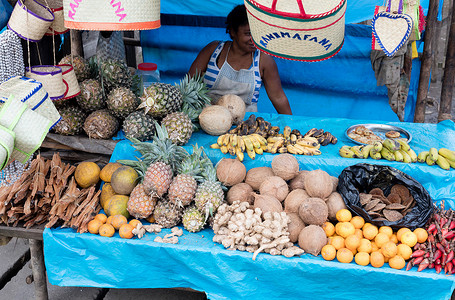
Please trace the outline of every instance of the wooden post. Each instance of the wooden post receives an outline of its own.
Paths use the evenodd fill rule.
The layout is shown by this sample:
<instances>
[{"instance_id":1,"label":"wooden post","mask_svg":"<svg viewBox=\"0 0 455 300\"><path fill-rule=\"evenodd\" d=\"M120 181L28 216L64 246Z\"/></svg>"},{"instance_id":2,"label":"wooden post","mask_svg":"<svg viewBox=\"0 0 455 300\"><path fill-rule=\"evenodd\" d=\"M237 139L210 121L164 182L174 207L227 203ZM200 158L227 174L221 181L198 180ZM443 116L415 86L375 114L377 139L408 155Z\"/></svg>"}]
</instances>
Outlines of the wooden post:
<instances>
[{"instance_id":1,"label":"wooden post","mask_svg":"<svg viewBox=\"0 0 455 300\"><path fill-rule=\"evenodd\" d=\"M425 120L425 101L427 97L428 89L430 78L431 68L433 53L434 36L435 24L437 17L438 10L439 4L439 0L430 0L428 14L426 20L427 23L425 32L424 47L422 59L417 97L414 119L414 122L423 123Z\"/></svg>"},{"instance_id":2,"label":"wooden post","mask_svg":"<svg viewBox=\"0 0 455 300\"><path fill-rule=\"evenodd\" d=\"M82 40L82 36L81 32L82 31L70 29L71 45L71 53L74 55L78 55L84 57L83 47Z\"/></svg>"},{"instance_id":3,"label":"wooden post","mask_svg":"<svg viewBox=\"0 0 455 300\"><path fill-rule=\"evenodd\" d=\"M31 256L32 272L34 281L35 289L35 300L48 300L47 281L44 260L43 246L43 242L40 240L29 239L30 251Z\"/></svg>"},{"instance_id":4,"label":"wooden post","mask_svg":"<svg viewBox=\"0 0 455 300\"><path fill-rule=\"evenodd\" d=\"M446 55L444 74L442 84L442 85L439 114L438 115L438 122L449 119L452 119L451 111L452 103L452 96L453 88L455 81L455 10L452 8L452 15L449 35L448 38L448 45Z\"/></svg>"}]
</instances>

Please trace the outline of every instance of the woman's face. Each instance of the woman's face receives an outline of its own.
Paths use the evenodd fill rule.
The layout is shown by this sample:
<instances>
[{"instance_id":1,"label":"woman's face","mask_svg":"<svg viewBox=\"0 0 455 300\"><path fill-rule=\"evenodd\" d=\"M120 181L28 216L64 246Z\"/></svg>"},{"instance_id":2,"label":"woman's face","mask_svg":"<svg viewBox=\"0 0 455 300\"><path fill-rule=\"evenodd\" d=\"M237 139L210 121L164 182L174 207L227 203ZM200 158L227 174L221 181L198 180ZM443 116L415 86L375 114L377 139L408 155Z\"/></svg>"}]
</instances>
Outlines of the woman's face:
<instances>
[{"instance_id":1,"label":"woman's face","mask_svg":"<svg viewBox=\"0 0 455 300\"><path fill-rule=\"evenodd\" d=\"M236 42L241 50L248 52L254 52L256 49L252 41L251 36L250 28L248 24L244 25L240 25L237 31L238 32L232 32L232 37L234 42Z\"/></svg>"}]
</instances>

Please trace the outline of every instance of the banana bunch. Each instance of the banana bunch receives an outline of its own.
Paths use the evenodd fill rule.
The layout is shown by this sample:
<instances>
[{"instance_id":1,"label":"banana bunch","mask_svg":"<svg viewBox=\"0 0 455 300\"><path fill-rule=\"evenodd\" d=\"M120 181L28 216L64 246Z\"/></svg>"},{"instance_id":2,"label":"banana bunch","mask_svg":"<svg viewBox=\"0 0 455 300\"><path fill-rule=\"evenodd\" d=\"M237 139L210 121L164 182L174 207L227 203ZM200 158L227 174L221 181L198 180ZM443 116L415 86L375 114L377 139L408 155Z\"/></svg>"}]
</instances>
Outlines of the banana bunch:
<instances>
[{"instance_id":1,"label":"banana bunch","mask_svg":"<svg viewBox=\"0 0 455 300\"><path fill-rule=\"evenodd\" d=\"M312 137L298 137L293 132L289 126L285 126L283 130L283 134L276 136L269 136L267 139L268 144L265 151L271 153L287 153L305 155L320 155L321 151L319 150L320 146L321 146L316 138Z\"/></svg>"},{"instance_id":2,"label":"banana bunch","mask_svg":"<svg viewBox=\"0 0 455 300\"><path fill-rule=\"evenodd\" d=\"M303 135L303 137L313 137L317 139L319 144L323 146L325 146L331 143L336 145L337 141L337 138L327 131L325 133L323 129L311 128L308 132Z\"/></svg>"},{"instance_id":3,"label":"banana bunch","mask_svg":"<svg viewBox=\"0 0 455 300\"><path fill-rule=\"evenodd\" d=\"M264 151L266 151L268 144L267 140L259 134L255 133L241 136L241 135L227 133L218 137L217 143L211 145L210 147L213 149L220 149L223 154L229 153L231 155L236 156L239 161L244 161L244 152L246 152L249 157L254 160L256 155L257 154L262 155Z\"/></svg>"},{"instance_id":4,"label":"banana bunch","mask_svg":"<svg viewBox=\"0 0 455 300\"><path fill-rule=\"evenodd\" d=\"M440 167L445 170L450 170L451 167L455 169L455 152L445 148L438 149L434 148L430 148L429 151L424 151L419 153L417 157L417 161L422 163L426 163L431 166L436 164Z\"/></svg>"},{"instance_id":5,"label":"banana bunch","mask_svg":"<svg viewBox=\"0 0 455 300\"><path fill-rule=\"evenodd\" d=\"M383 141L378 141L372 144L367 145L363 146L344 146L340 148L339 152L340 156L347 158L366 158L370 157L377 160L383 158L389 161L394 161L408 163L412 163L417 161L418 157L415 152L404 139L386 139Z\"/></svg>"}]
</instances>

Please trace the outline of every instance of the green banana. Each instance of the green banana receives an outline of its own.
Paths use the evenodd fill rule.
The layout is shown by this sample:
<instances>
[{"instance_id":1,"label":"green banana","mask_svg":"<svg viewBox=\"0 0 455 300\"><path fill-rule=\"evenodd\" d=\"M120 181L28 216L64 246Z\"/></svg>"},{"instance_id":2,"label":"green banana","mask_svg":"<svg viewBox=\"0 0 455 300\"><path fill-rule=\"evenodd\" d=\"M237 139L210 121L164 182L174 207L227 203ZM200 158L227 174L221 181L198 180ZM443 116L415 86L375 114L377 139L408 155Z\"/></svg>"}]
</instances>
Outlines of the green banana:
<instances>
[{"instance_id":1,"label":"green banana","mask_svg":"<svg viewBox=\"0 0 455 300\"><path fill-rule=\"evenodd\" d=\"M361 148L362 155L363 153L363 158L367 159L370 153L370 150L373 149L373 145L366 145Z\"/></svg>"},{"instance_id":2,"label":"green banana","mask_svg":"<svg viewBox=\"0 0 455 300\"><path fill-rule=\"evenodd\" d=\"M410 155L405 151L401 149L398 151L402 154L403 158L403 162L406 163L411 163L412 161L412 159Z\"/></svg>"},{"instance_id":3,"label":"green banana","mask_svg":"<svg viewBox=\"0 0 455 300\"><path fill-rule=\"evenodd\" d=\"M450 160L446 159L446 160L449 164L451 167L451 168L455 169L455 161Z\"/></svg>"},{"instance_id":4,"label":"green banana","mask_svg":"<svg viewBox=\"0 0 455 300\"><path fill-rule=\"evenodd\" d=\"M430 159L436 162L438 158L439 154L438 155L438 150L435 148L431 148L430 147L429 154Z\"/></svg>"},{"instance_id":5,"label":"green banana","mask_svg":"<svg viewBox=\"0 0 455 300\"><path fill-rule=\"evenodd\" d=\"M395 161L395 158L394 153L393 153L390 151L385 147L384 146L380 153L382 157L389 161Z\"/></svg>"},{"instance_id":6,"label":"green banana","mask_svg":"<svg viewBox=\"0 0 455 300\"><path fill-rule=\"evenodd\" d=\"M438 154L441 155L448 160L455 161L455 152L445 148L441 148L440 150L439 148Z\"/></svg>"},{"instance_id":7,"label":"green banana","mask_svg":"<svg viewBox=\"0 0 455 300\"><path fill-rule=\"evenodd\" d=\"M431 159L429 155L426 157L426 161L427 165L431 166L435 164L437 162L432 160Z\"/></svg>"},{"instance_id":8,"label":"green banana","mask_svg":"<svg viewBox=\"0 0 455 300\"><path fill-rule=\"evenodd\" d=\"M378 160L382 158L381 153L379 152L374 151L374 148L370 150L370 157L376 160Z\"/></svg>"},{"instance_id":9,"label":"green banana","mask_svg":"<svg viewBox=\"0 0 455 300\"><path fill-rule=\"evenodd\" d=\"M373 143L373 148L375 153L379 153L382 150L383 146L381 142L377 141Z\"/></svg>"},{"instance_id":10,"label":"green banana","mask_svg":"<svg viewBox=\"0 0 455 300\"><path fill-rule=\"evenodd\" d=\"M426 162L426 158L428 157L429 153L429 151L423 151L422 153L421 151L417 157L417 161L422 163Z\"/></svg>"},{"instance_id":11,"label":"green banana","mask_svg":"<svg viewBox=\"0 0 455 300\"><path fill-rule=\"evenodd\" d=\"M398 150L394 152L393 153L395 157L395 161L399 162L403 162L404 160L402 153L401 154L400 150Z\"/></svg>"},{"instance_id":12,"label":"green banana","mask_svg":"<svg viewBox=\"0 0 455 300\"><path fill-rule=\"evenodd\" d=\"M404 152L405 152L410 156L411 160L412 164L413 163L417 162L417 155L414 150L410 148L408 151L404 150Z\"/></svg>"},{"instance_id":13,"label":"green banana","mask_svg":"<svg viewBox=\"0 0 455 300\"><path fill-rule=\"evenodd\" d=\"M405 139L398 139L396 140L400 145L402 150L407 151L409 151L411 149L409 145L406 141Z\"/></svg>"},{"instance_id":14,"label":"green banana","mask_svg":"<svg viewBox=\"0 0 455 300\"><path fill-rule=\"evenodd\" d=\"M450 170L450 165L446 159L442 156L438 156L438 159L436 161L437 165L443 169L446 170Z\"/></svg>"},{"instance_id":15,"label":"green banana","mask_svg":"<svg viewBox=\"0 0 455 300\"><path fill-rule=\"evenodd\" d=\"M352 148L348 146L344 146L340 148L339 151L340 156L344 157L345 158L354 158L355 155L353 151L349 148Z\"/></svg>"},{"instance_id":16,"label":"green banana","mask_svg":"<svg viewBox=\"0 0 455 300\"><path fill-rule=\"evenodd\" d=\"M397 151L401 148L401 145L396 141L392 139L386 138L382 143L383 147L385 147L390 151L392 152Z\"/></svg>"},{"instance_id":17,"label":"green banana","mask_svg":"<svg viewBox=\"0 0 455 300\"><path fill-rule=\"evenodd\" d=\"M353 146L352 148L351 146L351 151L353 151L355 156L353 157L356 158L364 158L363 154L361 150L361 146Z\"/></svg>"}]
</instances>

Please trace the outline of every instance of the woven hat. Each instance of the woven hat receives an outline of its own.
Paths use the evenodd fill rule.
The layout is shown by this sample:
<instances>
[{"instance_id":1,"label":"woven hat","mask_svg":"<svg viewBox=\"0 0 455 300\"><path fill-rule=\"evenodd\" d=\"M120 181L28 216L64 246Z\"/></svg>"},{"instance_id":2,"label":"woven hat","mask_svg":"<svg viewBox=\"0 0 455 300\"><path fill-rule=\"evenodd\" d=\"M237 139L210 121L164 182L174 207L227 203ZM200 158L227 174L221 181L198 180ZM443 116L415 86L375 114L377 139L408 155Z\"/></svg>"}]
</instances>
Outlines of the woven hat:
<instances>
[{"instance_id":1,"label":"woven hat","mask_svg":"<svg viewBox=\"0 0 455 300\"><path fill-rule=\"evenodd\" d=\"M305 61L318 61L328 59L340 51L344 41L346 0L311 0L306 1L300 0L244 0L247 11L250 29L253 41L258 49L271 55L286 59Z\"/></svg>"},{"instance_id":2,"label":"woven hat","mask_svg":"<svg viewBox=\"0 0 455 300\"><path fill-rule=\"evenodd\" d=\"M57 65L62 68L62 73L64 82L66 82L68 86L68 90L64 98L63 98L58 101L62 100L66 100L77 96L81 93L79 85L73 66L69 64L60 64L62 65Z\"/></svg>"},{"instance_id":3,"label":"woven hat","mask_svg":"<svg viewBox=\"0 0 455 300\"><path fill-rule=\"evenodd\" d=\"M68 85L63 79L62 69L58 66L44 65L36 65L38 66L26 67L26 77L34 79L42 83L44 88L47 92L53 101L58 100L64 97L68 90Z\"/></svg>"},{"instance_id":4,"label":"woven hat","mask_svg":"<svg viewBox=\"0 0 455 300\"><path fill-rule=\"evenodd\" d=\"M160 27L160 0L143 0L139 1L135 0L99 1L63 0L65 26L70 29L87 30L105 30L112 31L135 30L142 30L155 29Z\"/></svg>"},{"instance_id":5,"label":"woven hat","mask_svg":"<svg viewBox=\"0 0 455 300\"><path fill-rule=\"evenodd\" d=\"M66 33L69 29L65 27L64 22L63 7L58 7L60 8L50 8L54 15L54 20L49 28L45 34L48 35L57 35Z\"/></svg>"},{"instance_id":6,"label":"woven hat","mask_svg":"<svg viewBox=\"0 0 455 300\"><path fill-rule=\"evenodd\" d=\"M11 130L2 126L0 126L0 170L4 168L9 160L13 151L14 144L15 138L15 133Z\"/></svg>"},{"instance_id":7,"label":"woven hat","mask_svg":"<svg viewBox=\"0 0 455 300\"><path fill-rule=\"evenodd\" d=\"M54 16L51 10L43 5L33 0L18 0L14 8L7 25L10 30L14 31L17 35L26 40L34 42L40 41L54 20Z\"/></svg>"}]
</instances>

